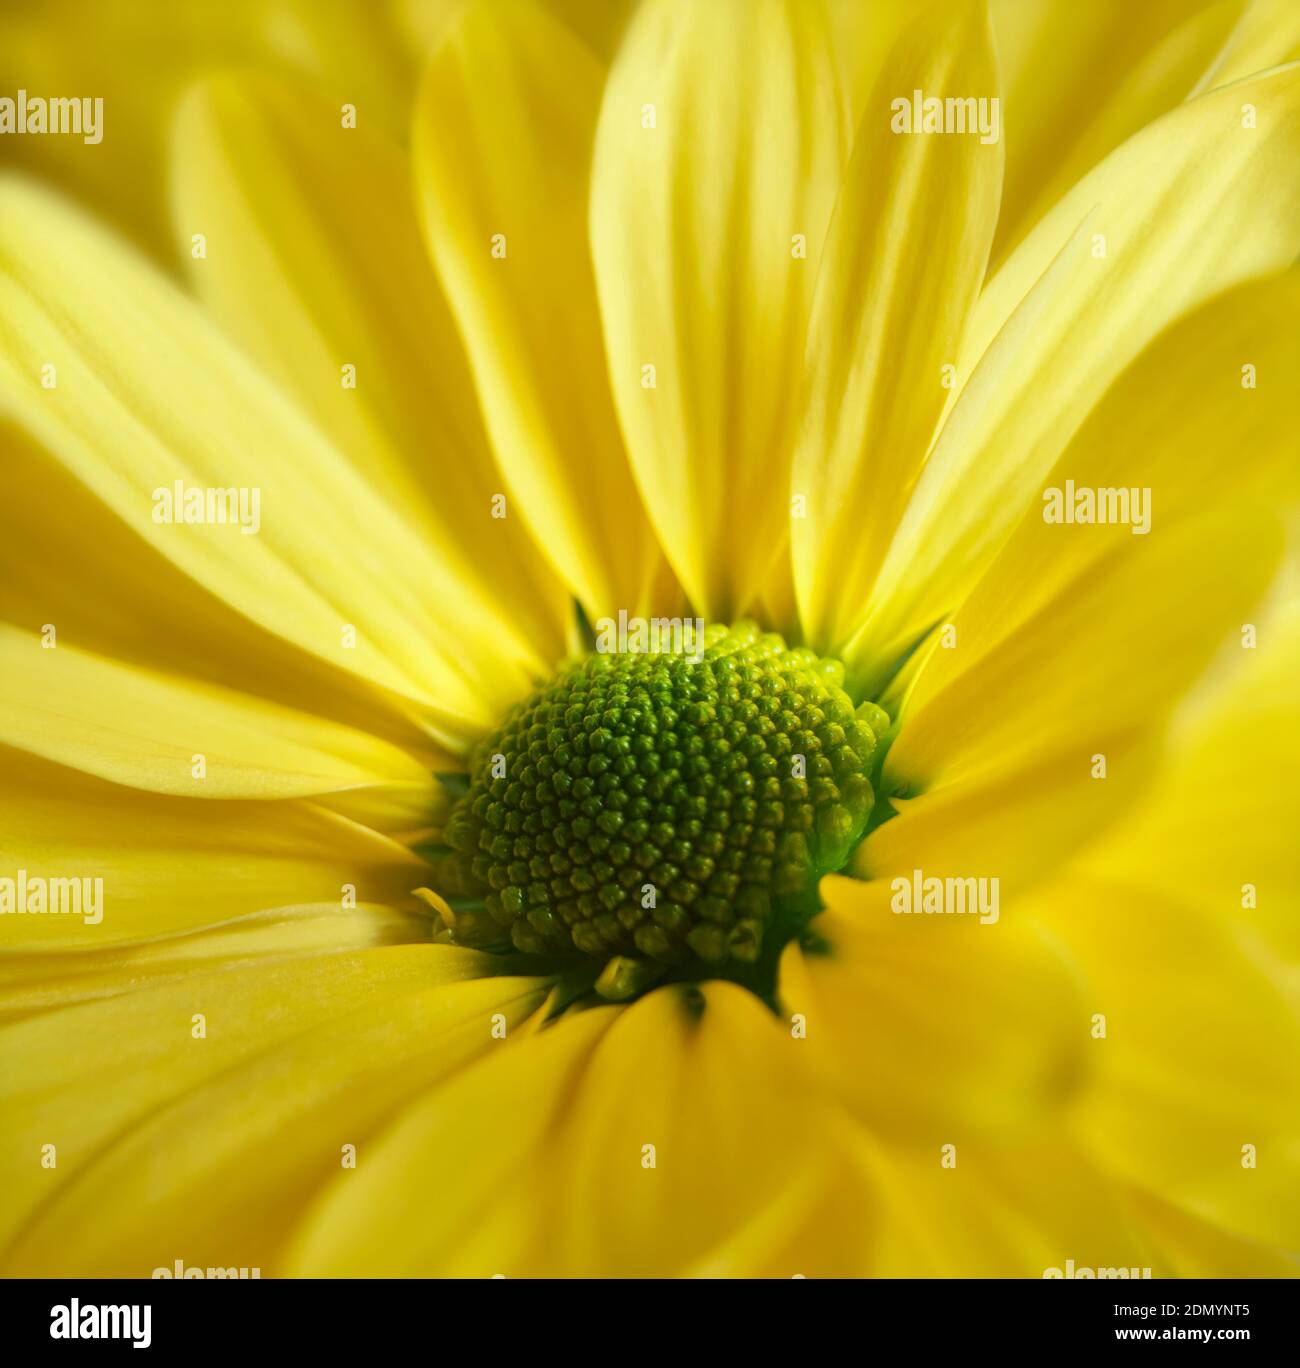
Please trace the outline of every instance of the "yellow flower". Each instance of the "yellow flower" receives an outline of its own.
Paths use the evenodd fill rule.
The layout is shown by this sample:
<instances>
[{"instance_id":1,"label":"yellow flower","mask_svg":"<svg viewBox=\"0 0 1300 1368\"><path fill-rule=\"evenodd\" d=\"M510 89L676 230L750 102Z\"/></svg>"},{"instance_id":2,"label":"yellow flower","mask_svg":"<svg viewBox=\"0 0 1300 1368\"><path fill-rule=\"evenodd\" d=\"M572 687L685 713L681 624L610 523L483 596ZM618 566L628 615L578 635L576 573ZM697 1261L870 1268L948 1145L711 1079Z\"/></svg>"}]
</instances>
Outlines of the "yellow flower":
<instances>
[{"instance_id":1,"label":"yellow flower","mask_svg":"<svg viewBox=\"0 0 1300 1368\"><path fill-rule=\"evenodd\" d=\"M176 47L153 114L122 31L103 148L123 121L117 173L30 137L0 187L0 749L0 1169L4 1271L138 1276L182 1266L291 1274L1029 1275L1075 1266L1179 1274L1293 1273L1300 1226L1295 812L1300 604L1293 556L1300 286L1300 39L1290 6L1033 2L865 6L828 0L650 0L626 6L523 1L386 9L403 72L430 43L405 149L404 79L290 3L247 8L247 33ZM53 97L94 42L61 11L26 34ZM611 652L653 618L677 620L676 652ZM185 269L185 288L99 223L81 199Z\"/></svg>"}]
</instances>

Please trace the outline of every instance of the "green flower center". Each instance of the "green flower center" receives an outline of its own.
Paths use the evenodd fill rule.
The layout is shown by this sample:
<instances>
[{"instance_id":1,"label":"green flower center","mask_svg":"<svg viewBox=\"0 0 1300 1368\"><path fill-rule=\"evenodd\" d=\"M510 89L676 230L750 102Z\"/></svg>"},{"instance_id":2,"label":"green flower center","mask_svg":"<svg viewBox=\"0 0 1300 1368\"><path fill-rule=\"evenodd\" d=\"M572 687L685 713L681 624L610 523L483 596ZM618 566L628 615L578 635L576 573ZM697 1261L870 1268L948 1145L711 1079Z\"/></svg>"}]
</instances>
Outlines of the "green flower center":
<instances>
[{"instance_id":1,"label":"green flower center","mask_svg":"<svg viewBox=\"0 0 1300 1368\"><path fill-rule=\"evenodd\" d=\"M818 878L844 865L873 808L872 761L889 718L872 703L857 709L843 688L844 666L741 622L705 629L701 648L687 653L598 653L564 666L553 680L515 708L471 757L468 791L454 806L445 831L463 915L455 926L470 943L508 942L524 954L580 956L607 966L598 986L610 996L629 996L646 979L677 969L679 978L734 971L775 953L816 912Z\"/></svg>"}]
</instances>

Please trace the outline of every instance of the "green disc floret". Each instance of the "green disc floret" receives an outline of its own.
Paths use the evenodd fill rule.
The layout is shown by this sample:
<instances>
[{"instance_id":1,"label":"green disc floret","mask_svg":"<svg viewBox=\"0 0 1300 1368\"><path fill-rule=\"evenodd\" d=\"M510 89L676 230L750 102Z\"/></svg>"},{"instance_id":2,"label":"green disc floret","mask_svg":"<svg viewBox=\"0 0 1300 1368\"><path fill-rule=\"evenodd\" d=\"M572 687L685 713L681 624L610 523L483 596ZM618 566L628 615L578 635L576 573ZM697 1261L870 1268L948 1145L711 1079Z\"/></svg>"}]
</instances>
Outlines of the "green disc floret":
<instances>
[{"instance_id":1,"label":"green disc floret","mask_svg":"<svg viewBox=\"0 0 1300 1368\"><path fill-rule=\"evenodd\" d=\"M594 654L572 663L513 711L471 757L468 791L449 816L444 841L455 851L456 883L482 898L478 923L526 954L577 954L597 959L714 966L757 959L783 908L806 903L821 875L841 867L864 830L874 799L868 775L884 713L863 716L843 690L844 666L747 623L705 629L702 652Z\"/></svg>"}]
</instances>

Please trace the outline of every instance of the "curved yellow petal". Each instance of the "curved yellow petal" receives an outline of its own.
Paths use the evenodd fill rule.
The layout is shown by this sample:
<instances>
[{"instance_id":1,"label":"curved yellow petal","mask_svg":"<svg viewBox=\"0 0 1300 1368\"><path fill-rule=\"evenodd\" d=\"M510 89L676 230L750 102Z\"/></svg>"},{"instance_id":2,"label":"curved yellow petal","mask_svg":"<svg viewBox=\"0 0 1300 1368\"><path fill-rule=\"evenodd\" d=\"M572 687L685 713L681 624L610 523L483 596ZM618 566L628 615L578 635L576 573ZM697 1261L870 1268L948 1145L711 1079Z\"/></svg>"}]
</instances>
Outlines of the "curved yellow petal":
<instances>
[{"instance_id":1,"label":"curved yellow petal","mask_svg":"<svg viewBox=\"0 0 1300 1368\"><path fill-rule=\"evenodd\" d=\"M789 945L782 958L779 991L785 1015L803 1022L808 1067L876 1134L932 1149L937 1167L941 1145L1019 1131L1060 1109L1078 1087L1089 1022L1071 972L1038 928L1008 919L893 913L889 886L835 877L823 881L822 894L828 908L814 920L812 946Z\"/></svg>"},{"instance_id":2,"label":"curved yellow petal","mask_svg":"<svg viewBox=\"0 0 1300 1368\"><path fill-rule=\"evenodd\" d=\"M7 1199L0 1229L5 1268L26 1273L139 1276L174 1264L261 1265L270 1261L313 1191L356 1174L342 1168L345 1144L358 1145L365 1167L367 1141L407 1097L492 1045L491 1017L497 1010L517 1022L543 999L544 982L514 979L457 984L489 971L488 958L440 946L400 946L211 973L19 1022L0 1030L6 1126L0 1149ZM57 1168L42 1166L42 1145L56 1146Z\"/></svg>"},{"instance_id":3,"label":"curved yellow petal","mask_svg":"<svg viewBox=\"0 0 1300 1368\"><path fill-rule=\"evenodd\" d=\"M1262 961L1251 945L1246 915L1207 914L1155 890L1071 877L1043 892L1044 913L1087 982L1087 1011L1104 1019L1104 1036L1091 1041L1092 1088L1079 1113L1080 1124L1098 1158L1129 1181L1222 1229L1294 1252L1300 1245L1300 1001L1295 983Z\"/></svg>"},{"instance_id":4,"label":"curved yellow petal","mask_svg":"<svg viewBox=\"0 0 1300 1368\"><path fill-rule=\"evenodd\" d=\"M1005 608L1062 529L1040 519L1024 543L1032 552L1022 560L1009 548L952 620L951 648L933 650L906 704L902 727L885 763L885 788L915 794L1026 769L1046 755L1072 750L1083 772L1108 735L1148 726L1154 729L1268 588L1283 549L1279 529L1267 513L1246 503L1153 530L1152 535L1112 539L1110 552L1087 561L1012 632L1003 632Z\"/></svg>"},{"instance_id":5,"label":"curved yellow petal","mask_svg":"<svg viewBox=\"0 0 1300 1368\"><path fill-rule=\"evenodd\" d=\"M1142 807L1084 859L1084 869L1094 876L1149 889L1228 919L1262 939L1270 952L1300 964L1300 844L1296 839L1294 815L1300 795L1300 596L1293 597L1242 626L1232 667L1178 713L1169 758Z\"/></svg>"},{"instance_id":6,"label":"curved yellow petal","mask_svg":"<svg viewBox=\"0 0 1300 1368\"><path fill-rule=\"evenodd\" d=\"M173 195L178 232L206 234L207 254L188 263L194 290L267 373L282 383L356 464L370 485L410 519L455 576L466 610L490 621L502 655L511 650L524 667L545 672L565 653L571 605L530 541L522 519L494 516L493 499L502 489L476 404L470 372L454 322L428 262L411 198L409 161L397 146L362 122L344 128L338 110L306 84L278 78L226 77L207 81L187 96L176 123Z\"/></svg>"},{"instance_id":7,"label":"curved yellow petal","mask_svg":"<svg viewBox=\"0 0 1300 1368\"><path fill-rule=\"evenodd\" d=\"M664 549L697 611L727 620L755 601L788 533L788 485L804 347L814 283L845 155L844 116L823 4L780 0L713 0L707 4L649 0L640 7L613 67L602 103L592 179L591 236L614 395L634 469Z\"/></svg>"},{"instance_id":8,"label":"curved yellow petal","mask_svg":"<svg viewBox=\"0 0 1300 1368\"><path fill-rule=\"evenodd\" d=\"M1050 207L1117 145L1188 97L1216 58L1245 7L1245 0L1152 0L1137 7L1123 0L993 0L993 21L1003 65L1007 176L994 256L1000 263Z\"/></svg>"},{"instance_id":9,"label":"curved yellow petal","mask_svg":"<svg viewBox=\"0 0 1300 1368\"><path fill-rule=\"evenodd\" d=\"M1300 410L1291 377L1300 373L1300 272L1292 270L1245 283L1221 294L1168 327L1122 373L1077 431L978 589L980 633L963 632L955 653L945 655L950 666L968 669L981 654L1010 635L1104 558L1133 545L1134 535L1165 537L1171 528L1205 513L1207 489L1219 487L1230 468L1232 496L1294 504L1300 492L1295 433ZM1109 523L1097 522L1079 500L1100 498L1127 517ZM916 673L939 643L933 637L908 665ZM940 664L921 688L928 692L946 673ZM1093 521L1073 521L1077 509Z\"/></svg>"},{"instance_id":10,"label":"curved yellow petal","mask_svg":"<svg viewBox=\"0 0 1300 1368\"><path fill-rule=\"evenodd\" d=\"M369 903L346 908L335 902L286 906L247 914L217 925L143 941L99 948L63 949L56 954L7 952L0 966L0 1019L13 1019L91 1000L114 996L218 969L237 970L274 961L400 944L429 942L431 931L427 909L412 910Z\"/></svg>"},{"instance_id":11,"label":"curved yellow petal","mask_svg":"<svg viewBox=\"0 0 1300 1368\"><path fill-rule=\"evenodd\" d=\"M518 1271L532 1246L545 1242L548 1181L536 1159L597 1043L622 1009L600 1008L567 1016L543 1031L505 1038L487 1058L409 1106L371 1149L367 1161L316 1204L285 1256L284 1271L291 1276L489 1276Z\"/></svg>"},{"instance_id":12,"label":"curved yellow petal","mask_svg":"<svg viewBox=\"0 0 1300 1368\"><path fill-rule=\"evenodd\" d=\"M999 80L984 8L972 4L932 9L911 29L885 62L863 115L824 246L808 332L808 399L793 466L792 495L805 503L789 523L804 639L817 650L835 651L865 615L868 594L942 410L946 394L943 367L955 363L966 318L979 290L998 213L1003 145L977 136L934 137L897 132L891 109L900 92L951 90L996 99Z\"/></svg>"},{"instance_id":13,"label":"curved yellow petal","mask_svg":"<svg viewBox=\"0 0 1300 1368\"><path fill-rule=\"evenodd\" d=\"M400 902L427 877L427 866L402 845L347 819L296 800L207 802L131 790L12 751L6 751L0 799L0 878L14 882L0 887L16 910L0 917L0 937L11 951L88 949L162 936L228 921L254 911L309 902ZM58 889L48 882L40 895L32 881L72 880ZM47 912L56 892L67 912ZM27 893L19 895L25 870Z\"/></svg>"},{"instance_id":14,"label":"curved yellow petal","mask_svg":"<svg viewBox=\"0 0 1300 1368\"><path fill-rule=\"evenodd\" d=\"M563 1123L543 1159L554 1198L549 1255L557 1273L573 1276L660 1276L716 1269L727 1261L734 1236L769 1206L779 1209L792 1226L812 1194L803 1178L822 1165L828 1143L827 1108L813 1086L806 1056L809 1045L746 989L716 981L691 992L680 987L657 990L628 1008L599 1043L565 1110Z\"/></svg>"},{"instance_id":15,"label":"curved yellow petal","mask_svg":"<svg viewBox=\"0 0 1300 1368\"><path fill-rule=\"evenodd\" d=\"M205 680L384 737L438 769L451 769L455 763L414 719L409 705L346 670L308 653L252 622L184 573L116 515L47 452L10 423L0 428L0 618L62 646L70 645L185 678Z\"/></svg>"},{"instance_id":16,"label":"curved yellow petal","mask_svg":"<svg viewBox=\"0 0 1300 1368\"><path fill-rule=\"evenodd\" d=\"M1300 71L1299 64L1194 99L1138 133L1095 169L1040 222L986 287L974 311L959 367L960 395L950 412L887 556L856 646L856 667L867 680L878 678L913 640L958 603L1020 518L1073 433L1121 371L1168 324L1222 290L1290 265L1300 250Z\"/></svg>"},{"instance_id":17,"label":"curved yellow petal","mask_svg":"<svg viewBox=\"0 0 1300 1368\"><path fill-rule=\"evenodd\" d=\"M1202 88L1228 84L1262 70L1300 59L1300 10L1289 0L1250 0L1225 45L1219 60L1215 62L1202 80Z\"/></svg>"},{"instance_id":18,"label":"curved yellow petal","mask_svg":"<svg viewBox=\"0 0 1300 1368\"><path fill-rule=\"evenodd\" d=\"M466 345L485 420L510 496L507 516L524 520L538 546L593 616L647 605L660 558L627 463L606 380L606 364L586 229L590 155L605 67L588 47L532 0L507 7L468 7L431 60L423 84L415 132L416 189L428 243Z\"/></svg>"},{"instance_id":19,"label":"curved yellow petal","mask_svg":"<svg viewBox=\"0 0 1300 1368\"><path fill-rule=\"evenodd\" d=\"M6 407L110 507L165 556L250 618L314 654L406 696L440 724L470 731L486 727L529 686L529 676L500 657L489 625L457 612L457 585L413 527L382 501L339 453L176 288L65 202L18 179L0 186L0 407ZM175 514L204 520L175 524Z\"/></svg>"},{"instance_id":20,"label":"curved yellow petal","mask_svg":"<svg viewBox=\"0 0 1300 1368\"><path fill-rule=\"evenodd\" d=\"M1157 1278L1173 1276L1175 1271L1132 1206L1127 1188L1094 1162L1067 1127L1056 1125L1000 1142L989 1140L948 1141L949 1152L935 1144L913 1150L864 1148L864 1162L881 1196L879 1235L874 1245L873 1273L884 1278L951 1277L1043 1278L1071 1276L1073 1268L1090 1270L1077 1276Z\"/></svg>"},{"instance_id":21,"label":"curved yellow petal","mask_svg":"<svg viewBox=\"0 0 1300 1368\"><path fill-rule=\"evenodd\" d=\"M336 724L222 689L114 662L65 644L44 650L39 636L0 623L0 742L118 783L156 792L196 798L287 798L376 786L404 792L412 809L436 806L433 778L419 762L388 743ZM196 777L196 755L203 758L201 777Z\"/></svg>"},{"instance_id":22,"label":"curved yellow petal","mask_svg":"<svg viewBox=\"0 0 1300 1368\"><path fill-rule=\"evenodd\" d=\"M170 119L176 103L189 83L216 70L258 68L307 77L336 103L355 103L359 119L396 137L405 136L423 44L433 41L461 0L408 0L422 9L419 41L403 12L404 0L386 0L368 5L318 3L314 0L249 0L236 4L188 3L169 5L102 4L97 0L50 0L38 7L6 6L0 18L0 89L103 97L103 139L88 147L76 138L5 138L0 145L0 160L17 163L65 187L109 217L171 269L178 250L168 215L166 181Z\"/></svg>"}]
</instances>

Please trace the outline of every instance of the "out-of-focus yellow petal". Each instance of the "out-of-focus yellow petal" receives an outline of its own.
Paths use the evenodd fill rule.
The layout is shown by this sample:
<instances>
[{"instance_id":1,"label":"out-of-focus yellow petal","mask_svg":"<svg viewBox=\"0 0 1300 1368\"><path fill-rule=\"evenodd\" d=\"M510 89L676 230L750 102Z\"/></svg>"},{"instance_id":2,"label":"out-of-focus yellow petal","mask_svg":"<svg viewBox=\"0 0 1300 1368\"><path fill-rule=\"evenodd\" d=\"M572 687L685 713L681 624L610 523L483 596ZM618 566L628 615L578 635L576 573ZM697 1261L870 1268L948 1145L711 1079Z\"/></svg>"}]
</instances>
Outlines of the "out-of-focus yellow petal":
<instances>
[{"instance_id":1,"label":"out-of-focus yellow petal","mask_svg":"<svg viewBox=\"0 0 1300 1368\"><path fill-rule=\"evenodd\" d=\"M541 1146L555 1127L595 1046L623 1009L599 1008L566 1017L547 1029L500 1042L493 1054L410 1106L369 1149L366 1162L335 1185L314 1210L286 1255L284 1272L297 1276L486 1276L517 1271L536 1242L548 1249L553 1241L546 1229L548 1177L537 1161ZM549 1258L534 1271L549 1272L555 1267Z\"/></svg>"},{"instance_id":2,"label":"out-of-focus yellow petal","mask_svg":"<svg viewBox=\"0 0 1300 1368\"><path fill-rule=\"evenodd\" d=\"M114 662L65 644L43 650L40 637L0 624L0 742L118 783L156 792L201 798L287 798L372 786L405 791L413 809L434 807L433 780L421 764L392 745L345 727L228 691ZM195 776L195 755L204 757L202 778Z\"/></svg>"},{"instance_id":3,"label":"out-of-focus yellow petal","mask_svg":"<svg viewBox=\"0 0 1300 1368\"><path fill-rule=\"evenodd\" d=\"M755 601L788 533L788 485L809 308L845 154L842 107L823 5L812 0L712 0L707 4L649 0L640 8L611 71L600 115L592 183L591 234L613 390L634 467L660 540L693 604L707 617L728 619Z\"/></svg>"},{"instance_id":4,"label":"out-of-focus yellow petal","mask_svg":"<svg viewBox=\"0 0 1300 1368\"><path fill-rule=\"evenodd\" d=\"M12 751L3 752L5 782L0 792L0 878L18 880L20 870L30 879L102 880L95 915L27 912L0 916L0 937L12 951L63 949L76 951L167 935L224 922L263 909L309 902L399 902L427 876L427 866L403 846L344 818L295 800L214 803L134 791ZM96 886L83 884L79 887L84 907Z\"/></svg>"},{"instance_id":5,"label":"out-of-focus yellow petal","mask_svg":"<svg viewBox=\"0 0 1300 1368\"><path fill-rule=\"evenodd\" d=\"M891 105L901 92L951 90L996 97L997 73L985 11L974 4L935 8L910 30L886 62L864 112L824 247L808 333L809 400L794 460L792 491L807 507L789 523L804 639L816 649L834 651L866 613L867 597L944 404L943 365L955 363L967 315L979 290L998 213L1003 144L984 144L978 136L926 137L894 132Z\"/></svg>"},{"instance_id":6,"label":"out-of-focus yellow petal","mask_svg":"<svg viewBox=\"0 0 1300 1368\"><path fill-rule=\"evenodd\" d=\"M1290 0L1251 0L1225 44L1220 59L1213 64L1202 80L1202 88L1225 85L1242 79L1256 72L1300 59L1300 9Z\"/></svg>"},{"instance_id":7,"label":"out-of-focus yellow petal","mask_svg":"<svg viewBox=\"0 0 1300 1368\"><path fill-rule=\"evenodd\" d=\"M362 476L222 335L198 308L144 262L59 198L13 178L0 189L0 401L103 500L160 552L249 617L305 649L413 700L439 725L464 731L484 728L529 686L529 678L501 648L489 624L459 610L458 583L415 529L372 491ZM167 523L166 493L179 505L195 490L243 490L245 523Z\"/></svg>"},{"instance_id":8,"label":"out-of-focus yellow petal","mask_svg":"<svg viewBox=\"0 0 1300 1368\"><path fill-rule=\"evenodd\" d=\"M822 896L828 907L813 923L818 948L787 947L782 960L779 990L785 1015L803 1020L807 1061L823 1081L874 1133L932 1148L937 1167L941 1145L1031 1126L1060 1107L1076 1088L1089 1022L1070 972L1041 933L1007 918L984 922L977 916L905 915L892 912L890 887L834 877L822 881Z\"/></svg>"},{"instance_id":9,"label":"out-of-focus yellow petal","mask_svg":"<svg viewBox=\"0 0 1300 1368\"><path fill-rule=\"evenodd\" d=\"M725 1263L732 1236L770 1205L795 1227L810 1190L802 1179L826 1159L828 1109L813 1087L807 1064L808 1045L746 990L721 982L701 985L697 996L675 987L654 992L630 1007L601 1041L566 1108L562 1125L542 1159L556 1201L551 1228L556 1271L576 1276L666 1275Z\"/></svg>"},{"instance_id":10,"label":"out-of-focus yellow petal","mask_svg":"<svg viewBox=\"0 0 1300 1368\"><path fill-rule=\"evenodd\" d=\"M1092 1162L1066 1129L1057 1126L1002 1143L948 1140L955 1148L946 1154L937 1143L918 1149L863 1150L882 1205L872 1271L879 1277L1066 1277L1068 1262L1104 1277L1171 1277L1175 1269L1162 1258L1143 1221L1134 1214L1125 1188Z\"/></svg>"},{"instance_id":11,"label":"out-of-focus yellow petal","mask_svg":"<svg viewBox=\"0 0 1300 1368\"><path fill-rule=\"evenodd\" d=\"M596 55L606 62L611 58L634 11L639 0L542 0L545 8L570 29L589 46Z\"/></svg>"},{"instance_id":12,"label":"out-of-focus yellow petal","mask_svg":"<svg viewBox=\"0 0 1300 1368\"><path fill-rule=\"evenodd\" d=\"M1291 264L1300 249L1300 65L1192 100L1134 136L1084 179L1027 237L980 295L964 345L958 383L963 383L882 568L867 619L853 649L857 671L869 682L880 677L916 637L959 602L1025 511L1075 430L1134 356L1175 319L1224 289ZM1241 109L1249 103L1255 111L1253 126Z\"/></svg>"},{"instance_id":13,"label":"out-of-focus yellow petal","mask_svg":"<svg viewBox=\"0 0 1300 1368\"><path fill-rule=\"evenodd\" d=\"M1277 566L1283 545L1276 522L1250 505L1239 505L1137 536L1130 535L1061 584L1017 630L1003 634L1003 608L1062 529L1039 520L1023 544L1030 553L1022 562L1011 545L952 620L952 648L933 650L905 706L903 725L885 763L885 787L917 793L1007 776L1050 755L1070 751L1077 756L1081 777L1110 735L1156 726L1265 592Z\"/></svg>"},{"instance_id":14,"label":"out-of-focus yellow petal","mask_svg":"<svg viewBox=\"0 0 1300 1368\"><path fill-rule=\"evenodd\" d=\"M218 78L198 87L182 106L175 133L175 217L182 238L201 230L210 242L206 257L190 261L192 286L260 365L295 395L376 490L409 516L455 574L467 609L490 619L498 638L534 670L547 670L564 654L571 604L530 541L521 518L494 517L492 499L504 488L489 449L456 325L431 270L412 204L408 160L398 147L363 123L343 128L338 110L303 83L271 78ZM344 386L344 366L352 366L353 387Z\"/></svg>"},{"instance_id":15,"label":"out-of-focus yellow petal","mask_svg":"<svg viewBox=\"0 0 1300 1368\"><path fill-rule=\"evenodd\" d=\"M78 138L5 138L0 141L0 161L15 162L68 188L154 253L168 268L176 262L178 250L167 210L166 171L171 113L187 84L209 72L231 67L286 71L308 78L337 105L354 103L360 120L395 137L405 137L422 51L437 38L462 0L379 0L361 5L310 0L201 0L172 4L105 4L97 0L45 0L40 6L6 5L0 19L0 87L11 93L21 86L31 94L99 97L103 98L103 140L88 146Z\"/></svg>"},{"instance_id":16,"label":"out-of-focus yellow petal","mask_svg":"<svg viewBox=\"0 0 1300 1368\"><path fill-rule=\"evenodd\" d=\"M857 127L866 100L876 82L880 70L903 30L917 18L917 12L913 7L890 0L826 0L835 59L851 128Z\"/></svg>"},{"instance_id":17,"label":"out-of-focus yellow petal","mask_svg":"<svg viewBox=\"0 0 1300 1368\"><path fill-rule=\"evenodd\" d=\"M417 189L426 235L467 349L486 423L510 492L508 517L523 519L535 540L593 617L647 605L660 557L628 465L610 397L586 224L591 151L605 68L592 51L540 6L525 0L507 7L477 6L466 10L432 60L423 84L415 135Z\"/></svg>"},{"instance_id":18,"label":"out-of-focus yellow petal","mask_svg":"<svg viewBox=\"0 0 1300 1368\"><path fill-rule=\"evenodd\" d=\"M1141 808L1083 861L1093 875L1176 897L1261 936L1270 952L1300 963L1300 843L1296 837L1295 813L1300 801L1300 598L1293 599L1243 625L1235 664L1176 718L1170 759Z\"/></svg>"},{"instance_id":19,"label":"out-of-focus yellow petal","mask_svg":"<svg viewBox=\"0 0 1300 1368\"><path fill-rule=\"evenodd\" d=\"M1209 915L1159 892L1107 882L1067 879L1044 890L1043 905L1050 910L1050 924L1087 981L1086 1011L1104 1018L1105 1035L1089 1042L1093 1086L1078 1119L1096 1153L1111 1171L1229 1232L1294 1251L1300 1243L1300 994L1251 948L1247 915Z\"/></svg>"},{"instance_id":20,"label":"out-of-focus yellow petal","mask_svg":"<svg viewBox=\"0 0 1300 1368\"><path fill-rule=\"evenodd\" d=\"M357 1175L342 1166L347 1144L357 1146L359 1170L374 1156L366 1147L376 1132L411 1095L493 1045L492 1016L497 1012L516 1024L543 1000L546 984L533 978L456 983L483 974L492 961L447 947L402 946L208 974L13 1024L0 1032L6 1126L0 1156L5 1181L4 1264L8 1270L145 1277L181 1257L187 1265L245 1266L270 1264L312 1193ZM42 1167L42 1145L57 1146L57 1168ZM22 1227L39 1202L40 1220Z\"/></svg>"},{"instance_id":21,"label":"out-of-focus yellow petal","mask_svg":"<svg viewBox=\"0 0 1300 1368\"><path fill-rule=\"evenodd\" d=\"M1137 7L1125 0L992 0L993 19L1004 76L1004 121L1008 170L994 258L1001 262L1050 207L1117 145L1187 98L1217 56L1246 4L1242 0L1149 0Z\"/></svg>"},{"instance_id":22,"label":"out-of-focus yellow petal","mask_svg":"<svg viewBox=\"0 0 1300 1368\"><path fill-rule=\"evenodd\" d=\"M1033 882L1124 812L1150 776L1167 716L1264 593L1281 551L1277 529L1266 513L1240 508L1181 522L1157 535L1134 537L1081 570L1007 636L1001 620L1012 582L1021 584L1035 562L1004 554L952 623L954 646L931 651L903 707L903 724L885 762L884 786L900 815L878 827L856 851L852 869L863 878L894 876L919 868L940 876L998 878L1008 894ZM1038 523L1034 538L1050 541L1059 527Z\"/></svg>"},{"instance_id":23,"label":"out-of-focus yellow petal","mask_svg":"<svg viewBox=\"0 0 1300 1368\"><path fill-rule=\"evenodd\" d=\"M1159 1250L1159 1257L1176 1278L1294 1278L1300 1275L1300 1257L1284 1250L1266 1247L1255 1241L1232 1235L1144 1192L1136 1191L1130 1194L1129 1203L1147 1236Z\"/></svg>"}]
</instances>

